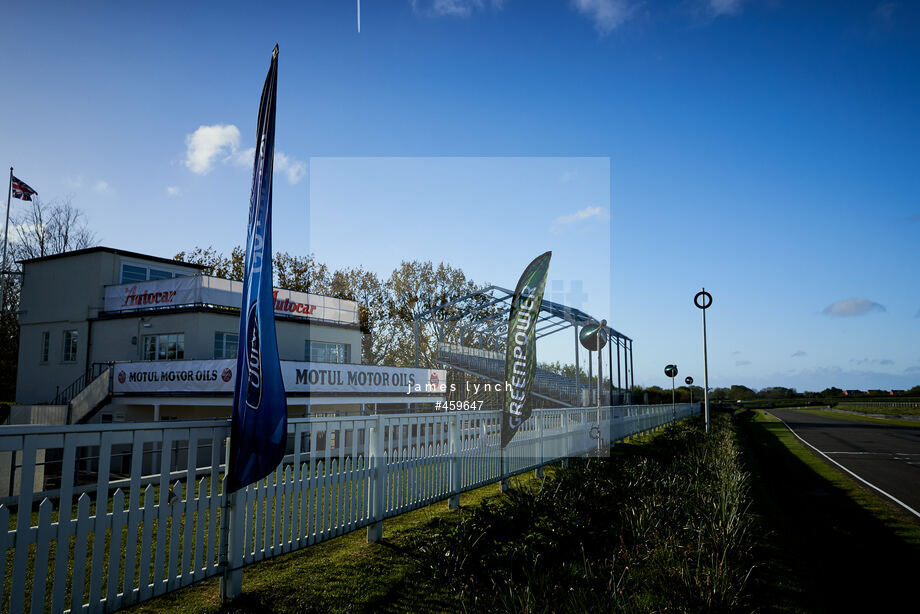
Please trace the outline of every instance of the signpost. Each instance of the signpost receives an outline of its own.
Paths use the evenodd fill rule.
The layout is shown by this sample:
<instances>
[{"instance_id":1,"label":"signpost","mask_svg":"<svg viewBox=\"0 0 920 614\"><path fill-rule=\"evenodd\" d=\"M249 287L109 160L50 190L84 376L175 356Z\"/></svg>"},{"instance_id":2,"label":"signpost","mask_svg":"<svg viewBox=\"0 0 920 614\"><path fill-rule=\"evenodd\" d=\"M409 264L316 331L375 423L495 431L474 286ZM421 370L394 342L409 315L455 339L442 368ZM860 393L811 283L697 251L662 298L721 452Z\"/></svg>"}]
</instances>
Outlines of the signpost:
<instances>
[{"instance_id":1,"label":"signpost","mask_svg":"<svg viewBox=\"0 0 920 614\"><path fill-rule=\"evenodd\" d=\"M678 373L678 367L674 364L669 364L665 366L664 374L672 379L672 417L676 417L676 409L675 390L674 379Z\"/></svg>"},{"instance_id":2,"label":"signpost","mask_svg":"<svg viewBox=\"0 0 920 614\"><path fill-rule=\"evenodd\" d=\"M692 405L692 386L694 379L690 376L685 377L685 382L689 389L690 397L690 402Z\"/></svg>"},{"instance_id":3,"label":"signpost","mask_svg":"<svg viewBox=\"0 0 920 614\"><path fill-rule=\"evenodd\" d=\"M602 379L602 349L606 346L608 336L606 328L606 320L602 320L599 325L595 324L583 327L579 335L580 341L585 348L589 350L589 363L590 361L590 352L596 350L597 354L597 434L596 438L598 443L597 449L599 457L602 449L602 442L600 426L601 422L601 401Z\"/></svg>"},{"instance_id":4,"label":"signpost","mask_svg":"<svg viewBox=\"0 0 920 614\"><path fill-rule=\"evenodd\" d=\"M674 379L678 373L678 367L674 364L669 364L665 366L664 374L672 379L672 404L676 403L675 402L675 392Z\"/></svg>"},{"instance_id":5,"label":"signpost","mask_svg":"<svg viewBox=\"0 0 920 614\"><path fill-rule=\"evenodd\" d=\"M706 320L706 311L712 304L712 296L703 288L694 296L694 303L702 312L703 343L704 361L704 408L705 430L708 434L710 425L709 406L708 366L707 347Z\"/></svg>"}]
</instances>

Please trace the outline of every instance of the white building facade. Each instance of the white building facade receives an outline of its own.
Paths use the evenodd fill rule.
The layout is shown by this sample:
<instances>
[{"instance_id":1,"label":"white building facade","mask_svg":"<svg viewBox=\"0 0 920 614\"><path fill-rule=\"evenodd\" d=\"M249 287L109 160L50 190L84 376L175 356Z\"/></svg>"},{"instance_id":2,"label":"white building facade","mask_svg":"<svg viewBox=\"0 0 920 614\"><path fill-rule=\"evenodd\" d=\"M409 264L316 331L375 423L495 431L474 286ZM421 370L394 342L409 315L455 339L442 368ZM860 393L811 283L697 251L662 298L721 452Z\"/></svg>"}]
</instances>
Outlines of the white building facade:
<instances>
[{"instance_id":1,"label":"white building facade","mask_svg":"<svg viewBox=\"0 0 920 614\"><path fill-rule=\"evenodd\" d=\"M235 378L242 282L203 275L201 266L112 248L98 247L24 261L20 317L20 343L17 383L18 415L31 414L30 422L138 421L227 417L230 413ZM314 414L362 414L425 407L444 398L445 371L439 370L363 365L361 359L362 333L355 302L276 288L274 317L290 416ZM94 381L100 390L96 399L75 409ZM44 412L52 418L33 419Z\"/></svg>"}]
</instances>

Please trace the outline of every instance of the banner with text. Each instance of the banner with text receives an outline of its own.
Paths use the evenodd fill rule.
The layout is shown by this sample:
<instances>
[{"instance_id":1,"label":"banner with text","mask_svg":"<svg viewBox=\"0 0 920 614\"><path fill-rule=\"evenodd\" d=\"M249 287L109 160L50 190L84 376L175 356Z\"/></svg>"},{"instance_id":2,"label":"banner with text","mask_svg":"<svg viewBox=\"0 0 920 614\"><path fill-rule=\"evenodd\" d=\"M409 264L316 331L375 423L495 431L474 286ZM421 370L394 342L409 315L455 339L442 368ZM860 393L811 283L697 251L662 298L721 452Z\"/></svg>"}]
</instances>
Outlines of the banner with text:
<instances>
[{"instance_id":1,"label":"banner with text","mask_svg":"<svg viewBox=\"0 0 920 614\"><path fill-rule=\"evenodd\" d=\"M242 300L242 282L200 275L107 286L104 295L104 312L114 312L201 304L239 308ZM274 315L329 321L346 324L358 324L356 302L283 289L273 288Z\"/></svg>"},{"instance_id":2,"label":"banner with text","mask_svg":"<svg viewBox=\"0 0 920 614\"><path fill-rule=\"evenodd\" d=\"M412 394L443 395L446 391L446 370L290 361L281 361L281 371L285 389L288 394L304 393L391 394ZM237 365L234 359L219 360L199 360L117 363L114 368L113 391L117 393L153 394L160 393L233 393Z\"/></svg>"}]
</instances>

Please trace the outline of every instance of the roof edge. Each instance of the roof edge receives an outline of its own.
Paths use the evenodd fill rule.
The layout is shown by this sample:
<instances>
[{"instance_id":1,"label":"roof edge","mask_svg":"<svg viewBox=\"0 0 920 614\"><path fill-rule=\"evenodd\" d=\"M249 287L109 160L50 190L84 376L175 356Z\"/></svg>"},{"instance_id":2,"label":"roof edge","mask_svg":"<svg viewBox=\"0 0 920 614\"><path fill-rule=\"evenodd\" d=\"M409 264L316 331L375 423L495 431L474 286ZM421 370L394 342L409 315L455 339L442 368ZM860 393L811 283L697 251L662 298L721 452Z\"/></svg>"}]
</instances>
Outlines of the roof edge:
<instances>
[{"instance_id":1,"label":"roof edge","mask_svg":"<svg viewBox=\"0 0 920 614\"><path fill-rule=\"evenodd\" d=\"M81 249L59 253L40 257L17 261L21 264L27 264L74 256L100 252L105 252L117 255L149 260L165 264L184 266L201 270L208 268L207 266L194 263L188 263L169 258L160 257L126 250L102 246Z\"/></svg>"}]
</instances>

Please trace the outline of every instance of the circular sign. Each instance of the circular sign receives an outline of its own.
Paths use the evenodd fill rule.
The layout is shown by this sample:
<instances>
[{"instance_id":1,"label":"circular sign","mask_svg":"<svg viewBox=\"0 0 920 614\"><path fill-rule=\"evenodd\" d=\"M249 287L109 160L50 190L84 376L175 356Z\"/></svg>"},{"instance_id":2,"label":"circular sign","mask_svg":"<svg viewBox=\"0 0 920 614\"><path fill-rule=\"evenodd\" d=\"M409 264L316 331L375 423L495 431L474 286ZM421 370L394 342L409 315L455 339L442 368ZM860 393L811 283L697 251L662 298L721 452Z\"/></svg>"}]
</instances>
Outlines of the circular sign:
<instances>
[{"instance_id":1,"label":"circular sign","mask_svg":"<svg viewBox=\"0 0 920 614\"><path fill-rule=\"evenodd\" d=\"M685 383L688 385L692 385L693 383L693 378L689 376L688 375L685 379Z\"/></svg>"},{"instance_id":2,"label":"circular sign","mask_svg":"<svg viewBox=\"0 0 920 614\"><path fill-rule=\"evenodd\" d=\"M665 366L664 372L667 377L676 377L678 373L678 369L676 365L670 364Z\"/></svg>"},{"instance_id":3,"label":"circular sign","mask_svg":"<svg viewBox=\"0 0 920 614\"><path fill-rule=\"evenodd\" d=\"M604 348L607 342L608 333L606 327L606 321L602 321L601 325L593 324L584 326L579 334L579 340L584 347L591 351L596 351Z\"/></svg>"},{"instance_id":4,"label":"circular sign","mask_svg":"<svg viewBox=\"0 0 920 614\"><path fill-rule=\"evenodd\" d=\"M117 378L120 384L124 384L126 380L126 376L124 371L119 371Z\"/></svg>"},{"instance_id":5,"label":"circular sign","mask_svg":"<svg viewBox=\"0 0 920 614\"><path fill-rule=\"evenodd\" d=\"M704 310L710 307L712 303L712 295L704 290L697 293L694 298L694 302L697 307Z\"/></svg>"},{"instance_id":6,"label":"circular sign","mask_svg":"<svg viewBox=\"0 0 920 614\"><path fill-rule=\"evenodd\" d=\"M224 382L228 382L231 380L232 376L232 372L230 368L224 368L221 374L221 377Z\"/></svg>"}]
</instances>

